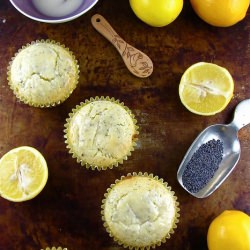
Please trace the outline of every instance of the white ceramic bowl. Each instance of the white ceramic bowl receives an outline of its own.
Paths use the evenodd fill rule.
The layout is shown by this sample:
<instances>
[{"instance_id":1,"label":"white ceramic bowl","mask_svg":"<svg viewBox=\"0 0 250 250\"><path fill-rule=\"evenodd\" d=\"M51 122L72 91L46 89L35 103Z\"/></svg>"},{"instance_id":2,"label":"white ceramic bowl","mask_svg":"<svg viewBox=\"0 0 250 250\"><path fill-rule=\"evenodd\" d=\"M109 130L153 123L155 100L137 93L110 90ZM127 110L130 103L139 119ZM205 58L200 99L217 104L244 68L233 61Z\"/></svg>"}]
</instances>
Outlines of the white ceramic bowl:
<instances>
[{"instance_id":1,"label":"white ceramic bowl","mask_svg":"<svg viewBox=\"0 0 250 250\"><path fill-rule=\"evenodd\" d=\"M10 0L11 4L21 13L26 16L34 20L47 23L61 23L70 21L82 15L88 11L90 9L99 1L97 0L84 0L83 2L78 9L68 15L67 15L60 17L53 17L47 16L39 12L34 6L31 0Z\"/></svg>"}]
</instances>

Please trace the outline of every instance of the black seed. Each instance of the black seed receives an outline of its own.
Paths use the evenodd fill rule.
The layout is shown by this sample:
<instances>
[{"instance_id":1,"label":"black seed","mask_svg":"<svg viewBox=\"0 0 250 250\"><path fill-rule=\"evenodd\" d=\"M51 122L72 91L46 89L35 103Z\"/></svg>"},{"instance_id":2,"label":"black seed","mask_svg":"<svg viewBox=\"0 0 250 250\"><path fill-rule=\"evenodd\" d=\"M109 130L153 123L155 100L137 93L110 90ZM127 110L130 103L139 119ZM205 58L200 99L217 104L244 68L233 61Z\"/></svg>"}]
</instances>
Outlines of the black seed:
<instances>
[{"instance_id":1,"label":"black seed","mask_svg":"<svg viewBox=\"0 0 250 250\"><path fill-rule=\"evenodd\" d=\"M197 151L193 155L190 160L187 164L182 177L182 181L187 190L193 193L196 193L206 186L209 181L214 175L218 168L223 158L223 141L213 139L201 145Z\"/></svg>"}]
</instances>

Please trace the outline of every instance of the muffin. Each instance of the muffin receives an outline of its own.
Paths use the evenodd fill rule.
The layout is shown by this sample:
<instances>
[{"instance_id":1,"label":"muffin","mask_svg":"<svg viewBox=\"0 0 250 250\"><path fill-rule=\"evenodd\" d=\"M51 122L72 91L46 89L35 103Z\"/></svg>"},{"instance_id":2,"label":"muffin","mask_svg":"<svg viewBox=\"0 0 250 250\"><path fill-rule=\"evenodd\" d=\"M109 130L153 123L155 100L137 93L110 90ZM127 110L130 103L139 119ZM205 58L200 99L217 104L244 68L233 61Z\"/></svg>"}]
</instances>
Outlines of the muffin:
<instances>
[{"instance_id":1,"label":"muffin","mask_svg":"<svg viewBox=\"0 0 250 250\"><path fill-rule=\"evenodd\" d=\"M127 159L136 144L138 129L134 116L126 106L113 98L96 97L89 100L87 100L79 105L70 113L65 125L66 129L64 129L67 147L69 151L77 161L88 168L101 170L102 169L112 168Z\"/></svg>"},{"instance_id":2,"label":"muffin","mask_svg":"<svg viewBox=\"0 0 250 250\"><path fill-rule=\"evenodd\" d=\"M65 46L50 40L42 40L33 42L22 47L15 55L12 59L8 68L8 81L11 88L18 99L31 106L40 107L48 107L57 105L66 100L77 86L79 75L78 64L73 54Z\"/></svg>"},{"instance_id":3,"label":"muffin","mask_svg":"<svg viewBox=\"0 0 250 250\"><path fill-rule=\"evenodd\" d=\"M132 173L134 174L128 174L126 177L122 176L120 180L116 180L115 184L112 184L105 195L105 198L102 202L102 218L105 227L110 236L121 245L130 249L149 249L166 242L166 239L170 238L170 234L174 233L174 230L177 226L179 214L179 203L167 183L164 182L156 176L154 178L152 174Z\"/></svg>"}]
</instances>

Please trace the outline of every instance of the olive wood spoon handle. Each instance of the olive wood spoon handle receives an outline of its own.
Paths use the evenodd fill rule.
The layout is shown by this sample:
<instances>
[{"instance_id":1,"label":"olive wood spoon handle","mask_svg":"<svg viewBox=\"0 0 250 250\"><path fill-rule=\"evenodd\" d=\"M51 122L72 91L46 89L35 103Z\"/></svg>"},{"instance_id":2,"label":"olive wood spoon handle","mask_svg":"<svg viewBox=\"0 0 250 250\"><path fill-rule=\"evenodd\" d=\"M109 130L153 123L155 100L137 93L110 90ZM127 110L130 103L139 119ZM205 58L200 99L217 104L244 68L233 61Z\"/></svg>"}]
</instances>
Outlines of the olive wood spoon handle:
<instances>
[{"instance_id":1,"label":"olive wood spoon handle","mask_svg":"<svg viewBox=\"0 0 250 250\"><path fill-rule=\"evenodd\" d=\"M153 70L153 64L150 58L145 54L139 50L135 48L123 40L116 32L107 21L104 17L98 14L94 14L91 19L91 22L94 28L108 40L113 44L118 51L122 57L125 64L131 73L138 77L144 78L149 76L152 74Z\"/></svg>"}]
</instances>

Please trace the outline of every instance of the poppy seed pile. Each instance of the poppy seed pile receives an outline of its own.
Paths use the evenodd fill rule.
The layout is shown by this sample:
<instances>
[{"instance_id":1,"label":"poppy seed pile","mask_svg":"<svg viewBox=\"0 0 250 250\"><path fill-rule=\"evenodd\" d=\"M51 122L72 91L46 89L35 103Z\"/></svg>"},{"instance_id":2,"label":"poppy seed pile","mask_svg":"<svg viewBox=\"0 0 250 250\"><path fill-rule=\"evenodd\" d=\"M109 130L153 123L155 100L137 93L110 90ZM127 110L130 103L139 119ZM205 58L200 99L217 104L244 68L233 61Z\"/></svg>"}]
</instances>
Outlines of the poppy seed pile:
<instances>
[{"instance_id":1,"label":"poppy seed pile","mask_svg":"<svg viewBox=\"0 0 250 250\"><path fill-rule=\"evenodd\" d=\"M196 193L206 186L209 181L214 175L218 168L223 158L223 141L213 139L201 145L198 149L193 155L190 160L187 164L185 169L183 173L182 180L183 184L188 191L192 193Z\"/></svg>"}]
</instances>

